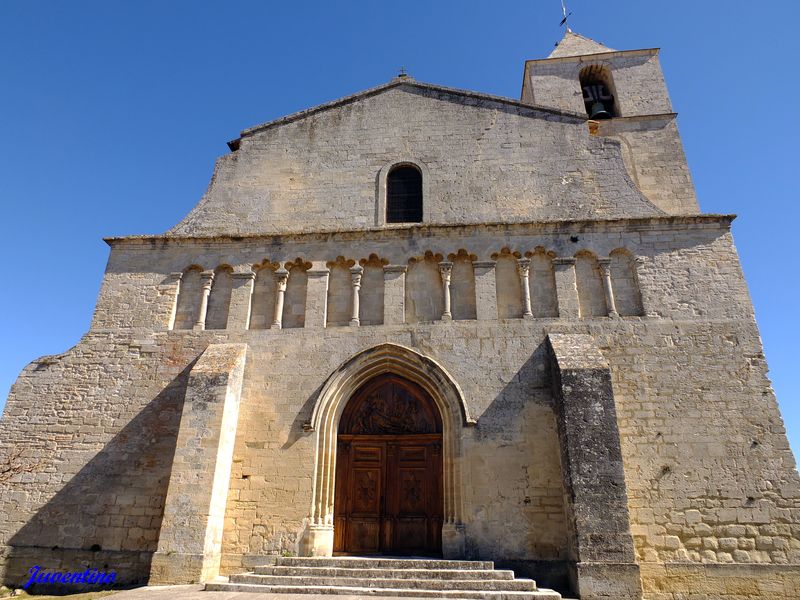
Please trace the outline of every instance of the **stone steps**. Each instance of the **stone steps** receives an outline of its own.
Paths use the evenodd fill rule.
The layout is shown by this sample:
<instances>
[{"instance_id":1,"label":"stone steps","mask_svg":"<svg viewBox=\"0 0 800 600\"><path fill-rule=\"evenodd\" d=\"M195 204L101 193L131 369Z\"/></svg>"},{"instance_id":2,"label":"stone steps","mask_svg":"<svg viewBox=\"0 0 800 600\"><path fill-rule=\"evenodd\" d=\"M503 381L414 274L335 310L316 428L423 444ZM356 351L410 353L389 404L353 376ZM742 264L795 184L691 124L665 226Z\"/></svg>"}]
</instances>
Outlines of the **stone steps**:
<instances>
[{"instance_id":1,"label":"stone steps","mask_svg":"<svg viewBox=\"0 0 800 600\"><path fill-rule=\"evenodd\" d=\"M257 585L295 586L302 585L315 587L334 586L377 588L410 589L446 590L501 591L536 591L535 581L528 579L496 580L463 580L451 579L441 580L434 577L427 577L423 579L399 578L386 578L382 572L377 572L372 575L355 578L310 576L306 575L290 576L284 576L249 574L234 575L230 579L231 583Z\"/></svg>"},{"instance_id":2,"label":"stone steps","mask_svg":"<svg viewBox=\"0 0 800 600\"><path fill-rule=\"evenodd\" d=\"M491 561L460 561L412 558L406 559L346 557L326 558L295 557L270 557L267 564L256 565L253 572L234 575L227 581L208 582L204 589L213 591L308 594L345 594L357 596L385 596L419 598L436 598L510 600L561 600L561 595L551 590L539 589L532 579L515 579L512 571L502 570L496 571Z\"/></svg>"},{"instance_id":3,"label":"stone steps","mask_svg":"<svg viewBox=\"0 0 800 600\"><path fill-rule=\"evenodd\" d=\"M390 579L424 579L495 580L514 580L514 572L509 570L473 569L383 569L381 575ZM298 567L276 566L254 567L254 574L259 575L292 576L301 575L315 577L328 577L357 578L372 577L376 570L367 568L323 567Z\"/></svg>"}]
</instances>

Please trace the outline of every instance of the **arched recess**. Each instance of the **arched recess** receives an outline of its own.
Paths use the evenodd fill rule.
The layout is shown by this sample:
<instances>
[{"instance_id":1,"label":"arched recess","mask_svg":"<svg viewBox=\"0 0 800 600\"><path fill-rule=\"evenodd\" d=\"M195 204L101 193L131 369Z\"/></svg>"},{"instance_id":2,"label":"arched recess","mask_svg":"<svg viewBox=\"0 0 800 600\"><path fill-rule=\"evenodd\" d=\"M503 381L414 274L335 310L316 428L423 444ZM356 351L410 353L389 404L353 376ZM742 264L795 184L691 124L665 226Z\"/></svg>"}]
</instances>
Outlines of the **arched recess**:
<instances>
[{"instance_id":1,"label":"arched recess","mask_svg":"<svg viewBox=\"0 0 800 600\"><path fill-rule=\"evenodd\" d=\"M457 253L449 254L448 259L453 264L450 288L451 298L451 308L453 320L472 320L477 319L475 280L473 262L477 260L476 255L470 254L464 249L460 249Z\"/></svg>"},{"instance_id":2,"label":"arched recess","mask_svg":"<svg viewBox=\"0 0 800 600\"><path fill-rule=\"evenodd\" d=\"M303 554L310 556L331 556L333 549L333 527L337 440L339 421L345 406L356 391L365 383L376 376L388 373L396 374L418 385L433 398L442 418L442 431L444 516L442 531L442 553L447 558L461 558L464 554L463 497L461 468L462 454L462 428L476 423L470 414L460 387L443 367L435 361L409 348L394 344L386 343L365 350L345 362L330 375L321 389L314 407L310 422L305 425L305 430L315 432L315 459L310 526L303 545Z\"/></svg>"},{"instance_id":3,"label":"arched recess","mask_svg":"<svg viewBox=\"0 0 800 600\"><path fill-rule=\"evenodd\" d=\"M208 302L206 321L205 329L225 329L227 326L233 283L233 269L227 265L222 265L215 270L213 282Z\"/></svg>"},{"instance_id":4,"label":"arched recess","mask_svg":"<svg viewBox=\"0 0 800 600\"><path fill-rule=\"evenodd\" d=\"M202 267L196 265L192 265L185 270L181 278L177 301L176 314L173 325L173 329L178 330L191 330L194 326L197 320L201 301L201 277Z\"/></svg>"},{"instance_id":5,"label":"arched recess","mask_svg":"<svg viewBox=\"0 0 800 600\"><path fill-rule=\"evenodd\" d=\"M261 264L253 266L256 276L251 301L251 313L249 329L254 330L269 329L273 322L277 290L275 278L275 272L280 267L279 263L275 263L265 260Z\"/></svg>"},{"instance_id":6,"label":"arched recess","mask_svg":"<svg viewBox=\"0 0 800 600\"><path fill-rule=\"evenodd\" d=\"M498 319L523 318L522 286L518 270L518 260L521 256L520 252L513 252L505 246L499 253L494 253L490 256L496 261L495 270L495 278L498 315Z\"/></svg>"},{"instance_id":7,"label":"arched recess","mask_svg":"<svg viewBox=\"0 0 800 600\"><path fill-rule=\"evenodd\" d=\"M610 271L613 291L618 313L622 316L640 316L644 314L636 267L636 259L626 248L617 248L610 253Z\"/></svg>"},{"instance_id":8,"label":"arched recess","mask_svg":"<svg viewBox=\"0 0 800 600\"><path fill-rule=\"evenodd\" d=\"M576 283L577 287L581 318L604 316L608 316L608 308L606 304L601 272L597 257L592 253L586 250L578 252L575 256Z\"/></svg>"},{"instance_id":9,"label":"arched recess","mask_svg":"<svg viewBox=\"0 0 800 600\"><path fill-rule=\"evenodd\" d=\"M284 266L289 272L282 317L282 329L305 327L305 319L308 279L307 271L311 268L311 263L298 257L294 262L287 262Z\"/></svg>"},{"instance_id":10,"label":"arched recess","mask_svg":"<svg viewBox=\"0 0 800 600\"><path fill-rule=\"evenodd\" d=\"M406 323L430 322L441 320L444 309L444 293L439 264L444 259L441 254L426 251L423 257L412 257L409 261L408 271L406 275L405 304Z\"/></svg>"},{"instance_id":11,"label":"arched recess","mask_svg":"<svg viewBox=\"0 0 800 600\"><path fill-rule=\"evenodd\" d=\"M530 273L529 284L531 292L533 316L537 318L553 318L558 316L558 303L554 269L552 260L556 255L552 252L547 252L543 247L537 246L532 253L526 251L526 257L530 258Z\"/></svg>"},{"instance_id":12,"label":"arched recess","mask_svg":"<svg viewBox=\"0 0 800 600\"><path fill-rule=\"evenodd\" d=\"M341 255L334 261L330 261L325 265L330 269L327 298L327 327L344 326L349 325L352 315L353 284L350 269L355 265L355 261L346 259Z\"/></svg>"},{"instance_id":13,"label":"arched recess","mask_svg":"<svg viewBox=\"0 0 800 600\"><path fill-rule=\"evenodd\" d=\"M379 257L373 253L366 259L362 259L358 262L363 268L360 293L360 325L379 325L384 323L384 288L385 284L384 267L390 261Z\"/></svg>"}]
</instances>

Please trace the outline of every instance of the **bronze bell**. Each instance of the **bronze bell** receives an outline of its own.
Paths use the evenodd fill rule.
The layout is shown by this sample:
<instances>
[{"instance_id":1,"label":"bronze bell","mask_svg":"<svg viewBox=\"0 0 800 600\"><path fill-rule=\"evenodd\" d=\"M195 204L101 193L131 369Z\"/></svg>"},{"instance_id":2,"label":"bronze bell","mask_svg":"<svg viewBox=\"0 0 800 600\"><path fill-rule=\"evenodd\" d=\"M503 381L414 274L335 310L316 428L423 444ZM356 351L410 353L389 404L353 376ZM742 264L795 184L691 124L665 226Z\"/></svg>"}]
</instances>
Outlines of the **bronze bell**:
<instances>
[{"instance_id":1,"label":"bronze bell","mask_svg":"<svg viewBox=\"0 0 800 600\"><path fill-rule=\"evenodd\" d=\"M609 119L613 116L607 111L605 106L600 100L596 100L592 105L591 110L590 119L596 120L605 119Z\"/></svg>"}]
</instances>

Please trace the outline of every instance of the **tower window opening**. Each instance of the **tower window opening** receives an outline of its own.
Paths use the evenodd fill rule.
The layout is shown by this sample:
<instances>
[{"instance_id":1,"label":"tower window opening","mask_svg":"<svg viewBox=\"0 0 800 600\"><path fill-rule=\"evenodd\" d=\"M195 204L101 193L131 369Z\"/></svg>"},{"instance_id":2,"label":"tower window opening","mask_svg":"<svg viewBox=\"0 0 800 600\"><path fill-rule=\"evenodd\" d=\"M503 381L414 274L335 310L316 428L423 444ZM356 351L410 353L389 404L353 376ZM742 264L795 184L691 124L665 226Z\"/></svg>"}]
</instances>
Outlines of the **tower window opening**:
<instances>
[{"instance_id":1,"label":"tower window opening","mask_svg":"<svg viewBox=\"0 0 800 600\"><path fill-rule=\"evenodd\" d=\"M392 169L387 176L386 205L386 223L418 223L422 221L423 210L422 175L418 168L408 165L402 165Z\"/></svg>"},{"instance_id":2,"label":"tower window opening","mask_svg":"<svg viewBox=\"0 0 800 600\"><path fill-rule=\"evenodd\" d=\"M580 72L579 78L586 112L591 119L608 119L620 116L617 108L612 78L607 68L599 65L593 65L585 68Z\"/></svg>"}]
</instances>

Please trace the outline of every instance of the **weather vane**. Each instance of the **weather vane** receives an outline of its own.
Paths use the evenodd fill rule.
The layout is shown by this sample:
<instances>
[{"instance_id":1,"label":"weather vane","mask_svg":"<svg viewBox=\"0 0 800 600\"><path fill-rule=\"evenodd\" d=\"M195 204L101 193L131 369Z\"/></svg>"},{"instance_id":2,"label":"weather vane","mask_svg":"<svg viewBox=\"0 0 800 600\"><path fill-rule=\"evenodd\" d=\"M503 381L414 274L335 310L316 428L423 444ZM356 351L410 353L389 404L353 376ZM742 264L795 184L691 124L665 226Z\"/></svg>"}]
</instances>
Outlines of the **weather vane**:
<instances>
[{"instance_id":1,"label":"weather vane","mask_svg":"<svg viewBox=\"0 0 800 600\"><path fill-rule=\"evenodd\" d=\"M573 13L569 12L568 14L564 0L561 0L562 9L563 17L558 26L564 26L567 22L569 17ZM567 24L567 31L571 33L571 30Z\"/></svg>"}]
</instances>

